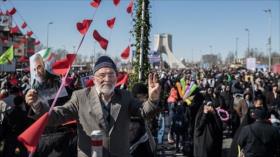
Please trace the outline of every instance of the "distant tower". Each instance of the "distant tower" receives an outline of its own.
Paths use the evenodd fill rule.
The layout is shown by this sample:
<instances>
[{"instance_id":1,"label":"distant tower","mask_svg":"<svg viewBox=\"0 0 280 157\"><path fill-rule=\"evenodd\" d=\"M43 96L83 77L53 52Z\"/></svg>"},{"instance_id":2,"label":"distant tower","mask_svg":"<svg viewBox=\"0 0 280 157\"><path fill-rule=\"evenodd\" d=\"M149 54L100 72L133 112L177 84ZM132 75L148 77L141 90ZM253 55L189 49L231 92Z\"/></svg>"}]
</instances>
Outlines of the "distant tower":
<instances>
[{"instance_id":1,"label":"distant tower","mask_svg":"<svg viewBox=\"0 0 280 157\"><path fill-rule=\"evenodd\" d=\"M171 68L185 68L185 66L175 57L173 52L172 51L172 35L168 34L156 34L154 37L154 50L155 52L159 52L161 54L165 54L167 55L168 63Z\"/></svg>"}]
</instances>

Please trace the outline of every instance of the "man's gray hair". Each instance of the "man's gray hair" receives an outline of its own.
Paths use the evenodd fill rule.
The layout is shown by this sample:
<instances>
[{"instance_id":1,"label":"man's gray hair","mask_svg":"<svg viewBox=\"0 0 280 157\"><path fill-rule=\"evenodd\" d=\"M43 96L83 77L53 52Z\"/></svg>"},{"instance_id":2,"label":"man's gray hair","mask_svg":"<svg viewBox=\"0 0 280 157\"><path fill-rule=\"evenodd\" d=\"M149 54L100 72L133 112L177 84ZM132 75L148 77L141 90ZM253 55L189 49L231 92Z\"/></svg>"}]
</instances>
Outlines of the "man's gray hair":
<instances>
[{"instance_id":1,"label":"man's gray hair","mask_svg":"<svg viewBox=\"0 0 280 157\"><path fill-rule=\"evenodd\" d=\"M44 62L43 57L39 54L35 54L33 61L33 62L38 61L42 62L44 65Z\"/></svg>"}]
</instances>

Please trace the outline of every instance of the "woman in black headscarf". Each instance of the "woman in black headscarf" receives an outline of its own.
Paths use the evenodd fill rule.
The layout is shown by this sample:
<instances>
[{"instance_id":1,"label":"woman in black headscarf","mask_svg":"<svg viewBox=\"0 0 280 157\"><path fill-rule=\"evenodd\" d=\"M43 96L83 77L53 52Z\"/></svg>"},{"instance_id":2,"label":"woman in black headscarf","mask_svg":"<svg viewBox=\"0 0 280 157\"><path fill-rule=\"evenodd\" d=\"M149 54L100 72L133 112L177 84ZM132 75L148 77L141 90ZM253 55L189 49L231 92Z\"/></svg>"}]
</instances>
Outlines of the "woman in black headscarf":
<instances>
[{"instance_id":1,"label":"woman in black headscarf","mask_svg":"<svg viewBox=\"0 0 280 157\"><path fill-rule=\"evenodd\" d=\"M194 141L194 157L221 157L222 151L222 122L217 113L211 102L205 102L200 108L196 116L195 124Z\"/></svg>"}]
</instances>

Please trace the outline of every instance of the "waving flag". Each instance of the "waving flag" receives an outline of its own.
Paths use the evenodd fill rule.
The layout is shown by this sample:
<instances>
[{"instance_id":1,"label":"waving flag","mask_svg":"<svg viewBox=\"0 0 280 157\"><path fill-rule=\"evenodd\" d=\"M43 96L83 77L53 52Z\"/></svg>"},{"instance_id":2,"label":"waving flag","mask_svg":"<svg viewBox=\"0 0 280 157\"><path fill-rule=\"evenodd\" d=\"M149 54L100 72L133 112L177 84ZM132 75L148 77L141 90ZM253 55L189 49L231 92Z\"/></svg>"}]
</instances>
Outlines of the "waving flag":
<instances>
[{"instance_id":1,"label":"waving flag","mask_svg":"<svg viewBox=\"0 0 280 157\"><path fill-rule=\"evenodd\" d=\"M90 4L92 7L97 8L99 7L101 0L93 0Z\"/></svg>"},{"instance_id":2,"label":"waving flag","mask_svg":"<svg viewBox=\"0 0 280 157\"><path fill-rule=\"evenodd\" d=\"M33 32L31 31L27 31L27 36L31 37L33 34Z\"/></svg>"},{"instance_id":3,"label":"waving flag","mask_svg":"<svg viewBox=\"0 0 280 157\"><path fill-rule=\"evenodd\" d=\"M127 83L128 79L129 78L127 73L125 72L119 72L118 75L117 82L115 86L115 87L119 87Z\"/></svg>"},{"instance_id":4,"label":"waving flag","mask_svg":"<svg viewBox=\"0 0 280 157\"><path fill-rule=\"evenodd\" d=\"M21 26L22 29L25 29L27 26L26 22L24 22Z\"/></svg>"},{"instance_id":5,"label":"waving flag","mask_svg":"<svg viewBox=\"0 0 280 157\"><path fill-rule=\"evenodd\" d=\"M47 49L42 50L36 53L39 53L43 58L44 62L53 61L55 58L55 54L51 52L51 49L49 48Z\"/></svg>"},{"instance_id":6,"label":"waving flag","mask_svg":"<svg viewBox=\"0 0 280 157\"><path fill-rule=\"evenodd\" d=\"M88 30L90 26L90 25L92 22L93 21L89 19L85 19L85 21L84 19L82 23L78 22L76 25L79 32L83 35L85 35L85 34Z\"/></svg>"},{"instance_id":7,"label":"waving flag","mask_svg":"<svg viewBox=\"0 0 280 157\"><path fill-rule=\"evenodd\" d=\"M108 20L107 21L107 26L112 29L113 29L115 23L115 19L117 18L114 18L116 17L112 18Z\"/></svg>"},{"instance_id":8,"label":"waving flag","mask_svg":"<svg viewBox=\"0 0 280 157\"><path fill-rule=\"evenodd\" d=\"M55 62L52 66L52 72L57 75L65 75L68 69L70 68L74 61L76 57L76 54L68 54L67 53L66 58L64 58Z\"/></svg>"},{"instance_id":9,"label":"waving flag","mask_svg":"<svg viewBox=\"0 0 280 157\"><path fill-rule=\"evenodd\" d=\"M128 46L121 54L121 58L123 59L127 59L129 57L130 51L130 46Z\"/></svg>"},{"instance_id":10,"label":"waving flag","mask_svg":"<svg viewBox=\"0 0 280 157\"><path fill-rule=\"evenodd\" d=\"M118 5L120 1L121 0L113 0L114 5L117 6L118 6Z\"/></svg>"},{"instance_id":11,"label":"waving flag","mask_svg":"<svg viewBox=\"0 0 280 157\"><path fill-rule=\"evenodd\" d=\"M127 10L126 10L128 14L131 14L133 9L133 0L130 0L130 2L127 7Z\"/></svg>"},{"instance_id":12,"label":"waving flag","mask_svg":"<svg viewBox=\"0 0 280 157\"><path fill-rule=\"evenodd\" d=\"M42 116L28 128L21 134L18 136L18 140L23 143L26 148L27 148L28 152L33 153L34 153L39 142L39 140L45 128L49 118L49 114L47 113L46 113Z\"/></svg>"},{"instance_id":13,"label":"waving flag","mask_svg":"<svg viewBox=\"0 0 280 157\"><path fill-rule=\"evenodd\" d=\"M7 51L3 53L0 57L0 64L5 64L9 63L9 65L12 61L14 57L14 55L13 46L12 46L7 50L5 50Z\"/></svg>"},{"instance_id":14,"label":"waving flag","mask_svg":"<svg viewBox=\"0 0 280 157\"><path fill-rule=\"evenodd\" d=\"M94 38L104 50L106 50L108 45L108 40L102 37L98 32L99 31L94 30L93 35Z\"/></svg>"},{"instance_id":15,"label":"waving flag","mask_svg":"<svg viewBox=\"0 0 280 157\"><path fill-rule=\"evenodd\" d=\"M14 26L16 27L12 27L10 30L11 35L12 34L21 32L20 31L20 30L18 26Z\"/></svg>"},{"instance_id":16,"label":"waving flag","mask_svg":"<svg viewBox=\"0 0 280 157\"><path fill-rule=\"evenodd\" d=\"M12 9L8 11L9 16L10 15L14 15L16 13L16 9L14 8L12 8Z\"/></svg>"}]
</instances>

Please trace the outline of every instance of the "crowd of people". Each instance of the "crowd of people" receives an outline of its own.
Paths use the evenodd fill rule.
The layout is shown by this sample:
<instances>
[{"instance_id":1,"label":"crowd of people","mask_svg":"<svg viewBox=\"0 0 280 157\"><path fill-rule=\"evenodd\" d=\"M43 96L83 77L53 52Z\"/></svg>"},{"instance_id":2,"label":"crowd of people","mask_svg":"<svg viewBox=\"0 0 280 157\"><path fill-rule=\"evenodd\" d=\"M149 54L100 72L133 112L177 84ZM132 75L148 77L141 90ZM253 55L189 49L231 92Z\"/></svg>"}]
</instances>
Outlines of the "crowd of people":
<instances>
[{"instance_id":1,"label":"crowd of people","mask_svg":"<svg viewBox=\"0 0 280 157\"><path fill-rule=\"evenodd\" d=\"M280 97L279 84L280 86L279 74L275 74L270 72L260 71L253 72L242 68L236 69L218 69L214 67L210 69L204 69L196 68L185 70L179 70L164 72L161 76L163 91L170 91L166 102L169 113L171 125L168 137L169 144L175 142L177 151L182 151L189 156L201 157L222 156L222 144L224 138L232 138L231 147L227 155L231 157L236 157L240 155L251 156L279 156L279 113ZM197 85L196 89L186 97L182 91L188 91L183 88L193 84Z\"/></svg>"},{"instance_id":2,"label":"crowd of people","mask_svg":"<svg viewBox=\"0 0 280 157\"><path fill-rule=\"evenodd\" d=\"M97 61L91 71L83 72L71 71L65 85L60 94L47 126L42 135L34 156L43 157L78 157L91 156L92 151L90 134L94 130L102 130L104 134L103 157L133 157L156 156L158 121L158 116L161 112L169 122L167 140L170 145L175 145L176 151L180 152L189 157L217 157L222 156L223 138L232 138L231 148L228 153L228 157L236 157L240 156L253 157L265 156L270 157L280 156L280 79L280 75L265 71L250 71L242 68L236 69L220 69L216 67L205 69L194 67L187 69L176 69L159 71L155 74L150 74L146 82L134 83L132 87L128 83L115 89L118 71L115 64L110 57L102 56ZM19 135L43 114L48 111L61 83L61 77L52 74L46 70L41 57L37 56L34 61L35 80L31 80L30 72L7 73L1 72L0 77L1 88L0 95L0 118L1 125L0 130L1 144L3 148L1 155L5 157L19 156L24 157L28 156L27 149L16 139ZM81 80L86 76L90 76L94 82L84 84Z\"/></svg>"}]
</instances>

